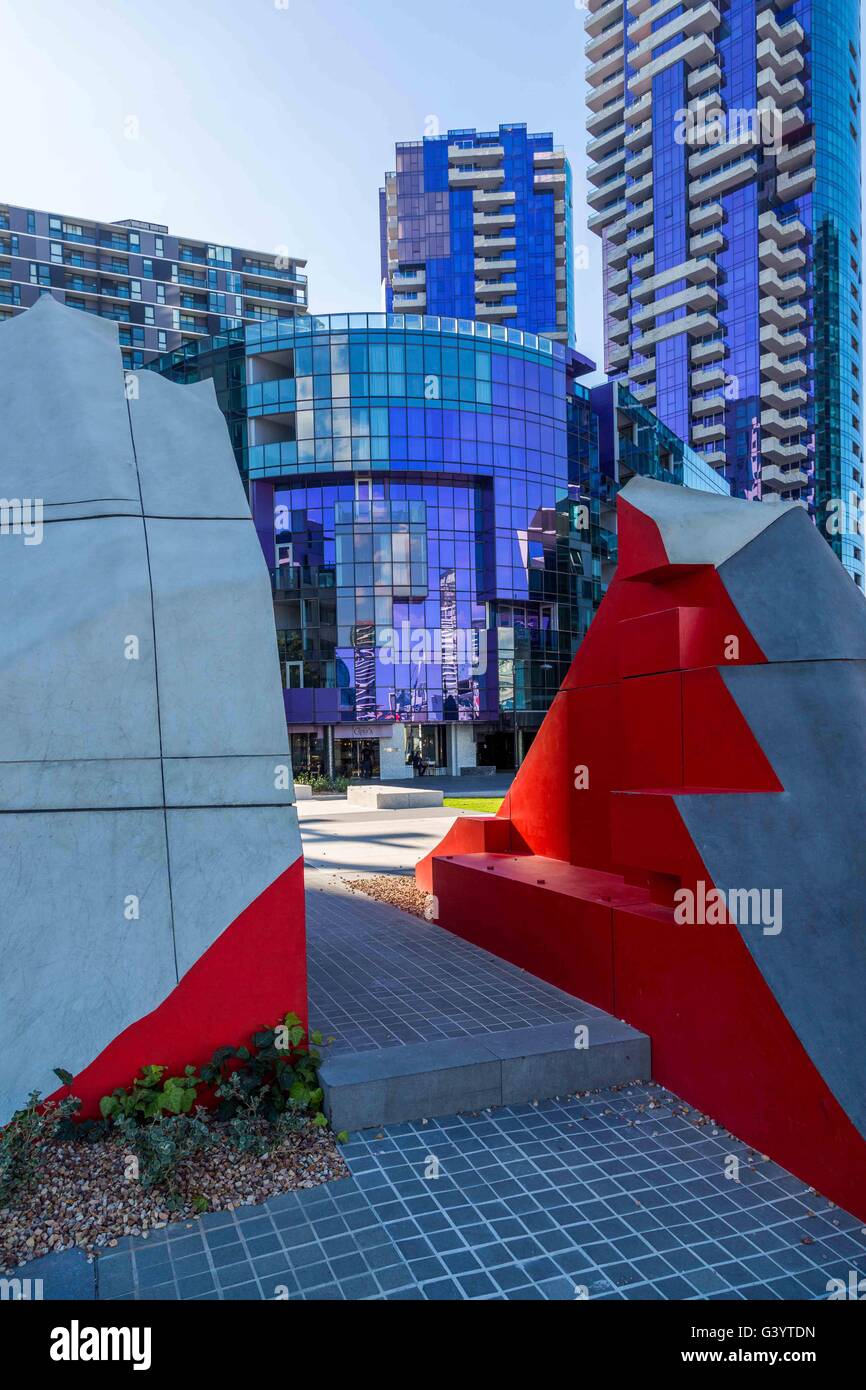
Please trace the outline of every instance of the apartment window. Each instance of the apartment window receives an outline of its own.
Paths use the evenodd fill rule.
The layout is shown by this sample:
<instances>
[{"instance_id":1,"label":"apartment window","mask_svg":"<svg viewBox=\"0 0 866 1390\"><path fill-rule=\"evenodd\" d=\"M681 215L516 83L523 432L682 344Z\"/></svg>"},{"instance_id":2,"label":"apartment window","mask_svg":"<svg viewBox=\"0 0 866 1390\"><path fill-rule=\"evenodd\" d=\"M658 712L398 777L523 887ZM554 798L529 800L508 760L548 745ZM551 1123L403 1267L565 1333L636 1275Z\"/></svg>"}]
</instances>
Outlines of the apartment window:
<instances>
[{"instance_id":1,"label":"apartment window","mask_svg":"<svg viewBox=\"0 0 866 1390\"><path fill-rule=\"evenodd\" d=\"M144 319L145 325L154 326L155 322L154 315L154 307L146 304L144 307Z\"/></svg>"},{"instance_id":2,"label":"apartment window","mask_svg":"<svg viewBox=\"0 0 866 1390\"><path fill-rule=\"evenodd\" d=\"M52 242L50 244L50 258L53 263L58 264L62 263L63 255L61 242Z\"/></svg>"},{"instance_id":3,"label":"apartment window","mask_svg":"<svg viewBox=\"0 0 866 1390\"><path fill-rule=\"evenodd\" d=\"M36 234L36 217L34 212L28 210L27 215L27 232L30 234Z\"/></svg>"},{"instance_id":4,"label":"apartment window","mask_svg":"<svg viewBox=\"0 0 866 1390\"><path fill-rule=\"evenodd\" d=\"M161 283L157 283L156 288L156 299L158 304L166 304L165 289L165 285Z\"/></svg>"},{"instance_id":5,"label":"apartment window","mask_svg":"<svg viewBox=\"0 0 866 1390\"><path fill-rule=\"evenodd\" d=\"M162 236L155 236L155 255L161 259L164 255L164 242Z\"/></svg>"},{"instance_id":6,"label":"apartment window","mask_svg":"<svg viewBox=\"0 0 866 1390\"><path fill-rule=\"evenodd\" d=\"M167 336L165 330L160 330L157 335L158 343L158 350L164 353L167 349Z\"/></svg>"},{"instance_id":7,"label":"apartment window","mask_svg":"<svg viewBox=\"0 0 866 1390\"><path fill-rule=\"evenodd\" d=\"M143 276L146 278L153 278L153 263L151 259L145 258L143 261Z\"/></svg>"},{"instance_id":8,"label":"apartment window","mask_svg":"<svg viewBox=\"0 0 866 1390\"><path fill-rule=\"evenodd\" d=\"M29 270L30 283L50 287L50 271L48 266L34 263L30 263Z\"/></svg>"},{"instance_id":9,"label":"apartment window","mask_svg":"<svg viewBox=\"0 0 866 1390\"><path fill-rule=\"evenodd\" d=\"M132 279L130 283L130 288L131 298L135 300L140 300L142 296L142 292L141 281L137 279Z\"/></svg>"}]
</instances>

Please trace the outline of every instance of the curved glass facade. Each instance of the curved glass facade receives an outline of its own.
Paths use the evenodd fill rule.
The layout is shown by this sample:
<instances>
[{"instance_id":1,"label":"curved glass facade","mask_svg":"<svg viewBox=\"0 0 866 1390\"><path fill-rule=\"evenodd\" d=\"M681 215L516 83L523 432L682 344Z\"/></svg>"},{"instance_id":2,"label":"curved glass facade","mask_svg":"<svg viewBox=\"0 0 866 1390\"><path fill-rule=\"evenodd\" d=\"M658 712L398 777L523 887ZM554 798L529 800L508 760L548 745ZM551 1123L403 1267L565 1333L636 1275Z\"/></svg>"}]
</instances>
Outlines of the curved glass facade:
<instances>
[{"instance_id":1,"label":"curved glass facade","mask_svg":"<svg viewBox=\"0 0 866 1390\"><path fill-rule=\"evenodd\" d=\"M581 385L593 363L550 339L470 320L378 314L356 314L254 325L162 359L158 369L184 382L213 376L273 575L277 625L289 725L314 733L325 726L384 728L442 725L470 726L459 755L469 765L482 738L537 729L601 600L615 543L608 511L620 477L637 470L682 483L686 466L698 481L701 464L622 388L617 403Z\"/></svg>"}]
</instances>

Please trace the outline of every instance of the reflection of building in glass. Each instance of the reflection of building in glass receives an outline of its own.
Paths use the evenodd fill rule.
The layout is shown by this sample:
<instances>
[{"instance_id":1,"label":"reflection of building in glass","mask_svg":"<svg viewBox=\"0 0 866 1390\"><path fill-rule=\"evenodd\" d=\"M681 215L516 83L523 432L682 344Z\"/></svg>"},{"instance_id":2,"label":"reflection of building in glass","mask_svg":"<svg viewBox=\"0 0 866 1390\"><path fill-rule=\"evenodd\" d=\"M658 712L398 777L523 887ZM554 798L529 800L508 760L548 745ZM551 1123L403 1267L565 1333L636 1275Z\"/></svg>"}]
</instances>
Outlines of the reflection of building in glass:
<instances>
[{"instance_id":1,"label":"reflection of building in glass","mask_svg":"<svg viewBox=\"0 0 866 1390\"><path fill-rule=\"evenodd\" d=\"M602 237L605 277L606 368L729 480L735 495L766 501L796 500L805 505L859 587L864 587L863 538L855 524L863 501L861 111L860 0L743 0L650 4L648 0L587 0L590 227ZM848 524L834 525L844 504Z\"/></svg>"},{"instance_id":2,"label":"reflection of building in glass","mask_svg":"<svg viewBox=\"0 0 866 1390\"><path fill-rule=\"evenodd\" d=\"M183 349L156 364L163 373L186 382L212 376L248 489L260 538L272 571L277 633L295 765L361 772L367 757L385 777L404 776L416 750L426 763L455 770L485 761L511 767L538 727L600 602L616 555L612 504L621 481L635 472L722 491L725 483L621 387L586 388L581 380L593 367L586 358L550 339L469 320L355 314L249 327Z\"/></svg>"}]
</instances>

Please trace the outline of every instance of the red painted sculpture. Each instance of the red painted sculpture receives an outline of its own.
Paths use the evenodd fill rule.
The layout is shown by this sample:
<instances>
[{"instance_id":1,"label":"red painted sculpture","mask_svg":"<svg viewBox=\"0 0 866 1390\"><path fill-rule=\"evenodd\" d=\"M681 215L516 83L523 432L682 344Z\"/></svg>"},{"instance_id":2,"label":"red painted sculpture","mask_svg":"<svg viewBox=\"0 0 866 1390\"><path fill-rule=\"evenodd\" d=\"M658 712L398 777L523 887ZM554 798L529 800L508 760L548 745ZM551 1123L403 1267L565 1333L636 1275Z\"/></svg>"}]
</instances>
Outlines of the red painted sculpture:
<instances>
[{"instance_id":1,"label":"red painted sculpture","mask_svg":"<svg viewBox=\"0 0 866 1390\"><path fill-rule=\"evenodd\" d=\"M866 939L864 818L866 790L866 604L801 507L764 507L636 478L619 497L619 568L603 604L497 818L460 820L417 871L418 884L437 897L440 925L650 1034L655 1078L842 1206L866 1219Z\"/></svg>"}]
</instances>

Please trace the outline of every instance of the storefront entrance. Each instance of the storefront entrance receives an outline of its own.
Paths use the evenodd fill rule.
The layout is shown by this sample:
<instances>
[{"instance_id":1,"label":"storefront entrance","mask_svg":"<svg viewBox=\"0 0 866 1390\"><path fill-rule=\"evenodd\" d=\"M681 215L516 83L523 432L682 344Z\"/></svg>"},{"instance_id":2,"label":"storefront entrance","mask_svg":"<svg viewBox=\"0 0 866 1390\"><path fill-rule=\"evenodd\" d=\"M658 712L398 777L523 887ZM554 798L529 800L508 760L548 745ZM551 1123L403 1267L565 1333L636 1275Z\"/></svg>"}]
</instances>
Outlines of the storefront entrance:
<instances>
[{"instance_id":1,"label":"storefront entrance","mask_svg":"<svg viewBox=\"0 0 866 1390\"><path fill-rule=\"evenodd\" d=\"M336 758L336 775L351 780L368 780L380 778L380 747L378 739L346 739L337 738L335 742Z\"/></svg>"}]
</instances>

